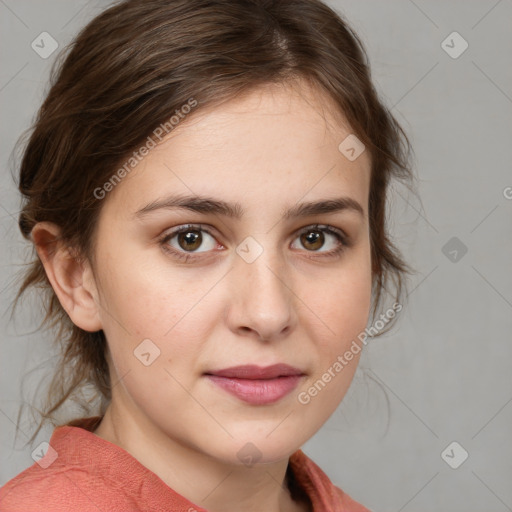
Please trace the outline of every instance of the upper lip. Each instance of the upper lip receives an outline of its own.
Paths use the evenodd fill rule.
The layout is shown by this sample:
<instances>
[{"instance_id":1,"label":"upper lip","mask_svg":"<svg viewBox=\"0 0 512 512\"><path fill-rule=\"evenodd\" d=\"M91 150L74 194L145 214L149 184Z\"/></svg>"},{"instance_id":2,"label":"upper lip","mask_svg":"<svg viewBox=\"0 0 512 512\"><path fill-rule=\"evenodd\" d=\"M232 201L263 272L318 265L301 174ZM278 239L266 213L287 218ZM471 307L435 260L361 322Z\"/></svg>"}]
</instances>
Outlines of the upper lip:
<instances>
[{"instance_id":1,"label":"upper lip","mask_svg":"<svg viewBox=\"0 0 512 512\"><path fill-rule=\"evenodd\" d=\"M207 375L213 375L228 378L253 379L270 379L285 376L303 375L303 372L299 369L286 364L281 363L265 367L261 367L256 365L244 365L217 370L207 372Z\"/></svg>"}]
</instances>

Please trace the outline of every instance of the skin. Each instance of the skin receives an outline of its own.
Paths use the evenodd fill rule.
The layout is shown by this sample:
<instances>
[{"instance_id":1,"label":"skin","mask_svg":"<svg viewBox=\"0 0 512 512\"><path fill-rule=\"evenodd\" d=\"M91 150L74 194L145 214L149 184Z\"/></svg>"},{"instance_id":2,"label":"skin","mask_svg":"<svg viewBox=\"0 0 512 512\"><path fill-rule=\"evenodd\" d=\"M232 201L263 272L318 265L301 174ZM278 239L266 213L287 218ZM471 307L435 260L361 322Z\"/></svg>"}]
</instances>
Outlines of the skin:
<instances>
[{"instance_id":1,"label":"skin","mask_svg":"<svg viewBox=\"0 0 512 512\"><path fill-rule=\"evenodd\" d=\"M367 324L371 297L371 263L368 214L370 159L366 151L352 163L339 152L338 145L352 131L324 93L299 82L299 87L280 85L266 86L215 108L199 110L183 121L126 176L105 198L96 232L94 262L76 260L68 249L54 240L59 228L43 221L32 230L36 247L57 295L74 323L88 332L103 329L108 341L113 399L95 434L124 448L174 490L211 512L308 510L305 504L293 501L284 480L289 456L317 432L343 399L357 367L360 352L306 406L298 402L299 393L309 389L350 346ZM249 405L214 385L204 375L205 371L245 364L269 365L284 362L305 372L297 388L274 405ZM246 210L241 220L177 209L160 209L138 219L134 214L149 203L175 193L206 196L238 203ZM188 223L202 224L212 235L202 232L204 242L193 252L199 258L185 262L165 251L158 237ZM302 202L324 200L344 196L354 199L363 207L364 215L351 210L283 220L282 210ZM325 256L341 243L327 232L316 250L300 237L300 229L316 224L329 225L344 231L351 242L339 255ZM147 367L133 353L143 339L151 339L161 354ZM235 250L250 235L264 250L256 260L248 264ZM236 455L250 441L262 455L258 463L248 468ZM187 245L176 236L166 244L187 255Z\"/></svg>"}]
</instances>

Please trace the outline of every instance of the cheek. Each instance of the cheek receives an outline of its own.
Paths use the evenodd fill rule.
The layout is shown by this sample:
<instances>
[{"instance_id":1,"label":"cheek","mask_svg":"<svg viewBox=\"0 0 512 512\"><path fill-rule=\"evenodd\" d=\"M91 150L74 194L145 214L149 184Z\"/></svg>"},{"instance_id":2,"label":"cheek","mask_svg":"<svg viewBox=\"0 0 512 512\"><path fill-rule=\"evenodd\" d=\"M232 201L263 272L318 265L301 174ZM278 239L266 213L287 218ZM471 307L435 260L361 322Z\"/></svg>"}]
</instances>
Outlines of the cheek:
<instances>
[{"instance_id":1,"label":"cheek","mask_svg":"<svg viewBox=\"0 0 512 512\"><path fill-rule=\"evenodd\" d=\"M298 399L301 404L311 403L308 409L316 408L316 413L325 418L336 408L348 389L358 365L364 346L358 337L366 328L370 312L372 283L369 247L363 247L342 264L338 272L332 272L323 286L318 288L307 304L317 317L321 320L311 323L310 338L316 346L315 352L317 357L314 367L314 372L301 390L304 394Z\"/></svg>"},{"instance_id":2,"label":"cheek","mask_svg":"<svg viewBox=\"0 0 512 512\"><path fill-rule=\"evenodd\" d=\"M315 418L307 421L311 423L311 435L319 425L323 424L339 405L349 388L357 368L364 346L358 337L363 332L367 325L371 303L371 272L361 266L358 271L340 275L337 279L332 280L328 289L316 296L316 306L322 321L310 334L310 338L316 346L314 353L316 357L312 373L298 392L297 401L306 418Z\"/></svg>"},{"instance_id":3,"label":"cheek","mask_svg":"<svg viewBox=\"0 0 512 512\"><path fill-rule=\"evenodd\" d=\"M314 295L310 294L311 300L308 304L313 312L320 318L325 325L326 336L322 338L326 355L333 352L329 348L339 350L365 329L368 321L371 303L372 279L369 252L363 250L354 253L350 259L340 265L339 271L334 271L323 281L323 285L318 287Z\"/></svg>"},{"instance_id":4,"label":"cheek","mask_svg":"<svg viewBox=\"0 0 512 512\"><path fill-rule=\"evenodd\" d=\"M129 245L125 247L117 246L115 253L105 254L100 271L102 284L103 301L116 321L128 330L132 338L153 336L162 338L192 310L204 294L204 282L185 269L175 268L166 263L162 255L148 254L136 246ZM111 323L112 318L107 318L107 322ZM129 254L128 258L122 255Z\"/></svg>"},{"instance_id":5,"label":"cheek","mask_svg":"<svg viewBox=\"0 0 512 512\"><path fill-rule=\"evenodd\" d=\"M176 383L164 370L168 369L180 382L189 382L198 354L213 324L220 316L217 312L219 306L207 293L219 280L223 274L198 276L193 270L176 268L156 262L149 262L147 257L138 259L132 247L130 260L107 258L101 270L104 284L101 301L107 306L101 310L113 362L119 376L129 371L133 380L140 377L142 382L159 382L162 378L172 389ZM154 360L147 368L143 365L148 360Z\"/></svg>"}]
</instances>

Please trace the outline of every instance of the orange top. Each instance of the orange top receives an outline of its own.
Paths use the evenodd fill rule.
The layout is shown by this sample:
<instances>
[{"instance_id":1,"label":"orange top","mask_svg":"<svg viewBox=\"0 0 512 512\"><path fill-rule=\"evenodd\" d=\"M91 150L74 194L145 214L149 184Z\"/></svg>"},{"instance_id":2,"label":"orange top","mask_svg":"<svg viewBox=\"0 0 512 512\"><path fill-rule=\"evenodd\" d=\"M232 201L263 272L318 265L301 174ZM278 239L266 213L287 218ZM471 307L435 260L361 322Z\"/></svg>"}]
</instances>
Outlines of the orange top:
<instances>
[{"instance_id":1,"label":"orange top","mask_svg":"<svg viewBox=\"0 0 512 512\"><path fill-rule=\"evenodd\" d=\"M94 434L93 430L102 418L101 417L83 418L55 428L45 455L31 466L6 483L0 490L0 511L5 512L49 512L116 512L146 511L157 512L207 512L204 508L197 506L173 490L155 474L122 448ZM294 498L300 496L310 501L312 512L370 512L333 484L322 470L300 450L291 455L288 466L291 492Z\"/></svg>"}]
</instances>

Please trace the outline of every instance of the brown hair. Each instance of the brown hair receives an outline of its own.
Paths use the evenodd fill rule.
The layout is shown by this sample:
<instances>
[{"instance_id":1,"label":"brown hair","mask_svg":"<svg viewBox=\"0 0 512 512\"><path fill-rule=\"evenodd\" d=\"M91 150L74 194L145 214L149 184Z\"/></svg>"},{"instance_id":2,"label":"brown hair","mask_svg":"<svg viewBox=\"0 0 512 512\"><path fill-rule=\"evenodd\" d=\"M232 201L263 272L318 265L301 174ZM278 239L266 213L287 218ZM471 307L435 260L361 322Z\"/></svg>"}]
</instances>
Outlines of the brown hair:
<instances>
[{"instance_id":1,"label":"brown hair","mask_svg":"<svg viewBox=\"0 0 512 512\"><path fill-rule=\"evenodd\" d=\"M411 150L407 137L391 113L380 101L371 81L367 56L360 40L339 15L318 0L125 0L115 4L91 21L61 55L52 68L49 91L39 111L22 155L19 184L24 201L18 224L25 238L29 239L32 228L39 221L53 222L61 228L62 239L93 263L95 229L102 203L92 192L107 182L125 159L144 143L153 130L193 98L199 103L195 111L220 104L259 86L289 82L301 77L326 92L345 116L352 130L370 152L372 164L369 200L369 214L373 285L373 316L377 312L384 291L392 283L397 302L401 302L406 275L410 270L389 238L386 222L386 203L390 178L411 182L413 176L408 163ZM48 390L48 396L35 437L46 420L51 419L69 398L75 399L86 386L91 386L101 400L99 415L111 398L108 368L105 357L106 341L103 331L86 332L73 324L62 307L48 280L42 262L36 255L25 273L15 301L30 287L43 288L46 315L41 325L56 329L56 339L61 357Z\"/></svg>"}]
</instances>

